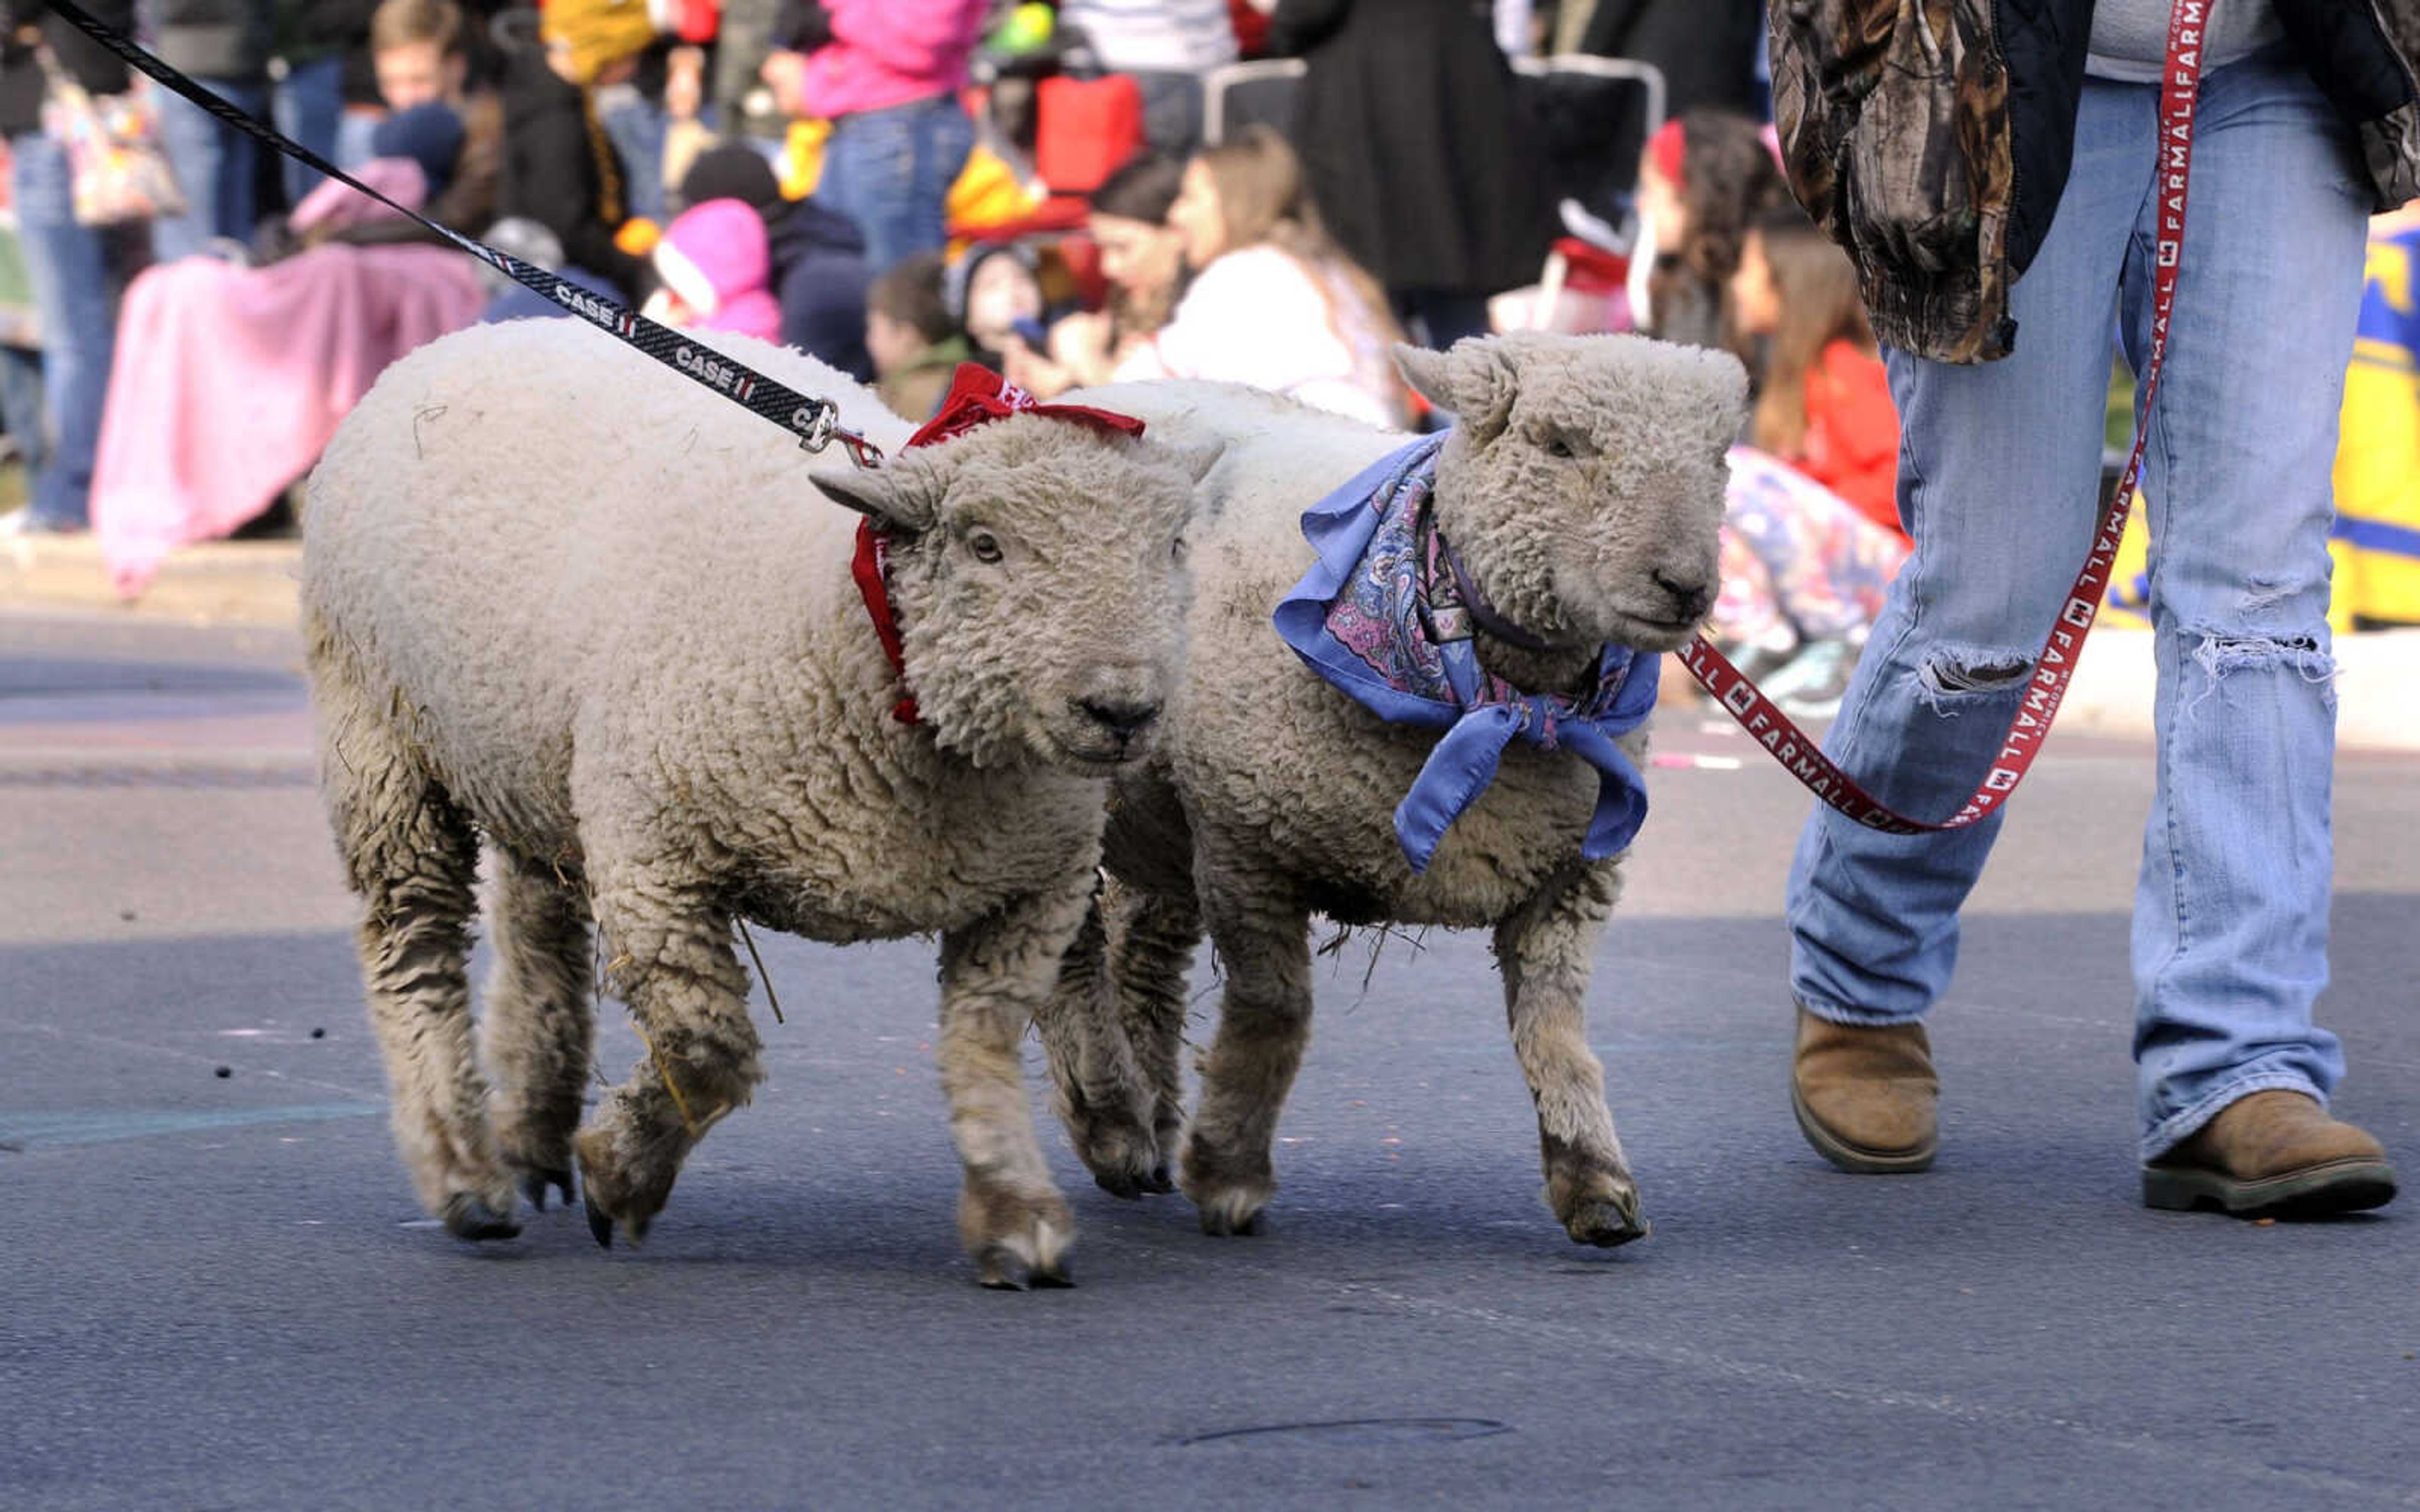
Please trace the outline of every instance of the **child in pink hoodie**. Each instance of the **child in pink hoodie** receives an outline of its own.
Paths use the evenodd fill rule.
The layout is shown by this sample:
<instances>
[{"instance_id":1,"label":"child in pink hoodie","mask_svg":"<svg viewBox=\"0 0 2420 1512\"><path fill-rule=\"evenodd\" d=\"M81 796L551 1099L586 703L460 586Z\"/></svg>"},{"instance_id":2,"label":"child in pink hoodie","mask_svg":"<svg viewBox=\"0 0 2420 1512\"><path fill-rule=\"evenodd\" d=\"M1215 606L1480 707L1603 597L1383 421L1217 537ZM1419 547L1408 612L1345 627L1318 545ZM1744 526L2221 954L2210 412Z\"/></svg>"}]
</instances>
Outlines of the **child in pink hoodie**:
<instances>
[{"instance_id":1,"label":"child in pink hoodie","mask_svg":"<svg viewBox=\"0 0 2420 1512\"><path fill-rule=\"evenodd\" d=\"M766 64L765 76L786 109L831 120L816 199L854 220L865 236L869 267L882 270L912 254L943 246L945 197L973 146L973 126L954 96L967 83L968 68L987 7L986 0L786 0L774 24L773 40L783 50Z\"/></svg>"},{"instance_id":2,"label":"child in pink hoodie","mask_svg":"<svg viewBox=\"0 0 2420 1512\"><path fill-rule=\"evenodd\" d=\"M769 241L765 223L754 208L738 199L714 199L690 208L672 223L655 247L652 261L663 285L644 312L666 324L692 329L732 331L777 343L781 340L781 308L770 287Z\"/></svg>"}]
</instances>

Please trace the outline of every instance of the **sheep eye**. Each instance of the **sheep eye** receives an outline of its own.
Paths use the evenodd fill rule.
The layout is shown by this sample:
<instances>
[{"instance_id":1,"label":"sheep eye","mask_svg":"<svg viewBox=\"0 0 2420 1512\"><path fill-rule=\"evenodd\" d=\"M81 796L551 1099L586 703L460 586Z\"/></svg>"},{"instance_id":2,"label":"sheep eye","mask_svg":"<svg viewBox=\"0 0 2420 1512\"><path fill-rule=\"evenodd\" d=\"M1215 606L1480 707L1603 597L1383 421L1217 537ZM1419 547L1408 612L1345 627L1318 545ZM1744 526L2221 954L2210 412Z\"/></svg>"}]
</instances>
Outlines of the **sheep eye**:
<instances>
[{"instance_id":1,"label":"sheep eye","mask_svg":"<svg viewBox=\"0 0 2420 1512\"><path fill-rule=\"evenodd\" d=\"M1559 434L1550 437L1546 442L1544 449L1549 456L1560 460L1574 459L1576 454L1569 440Z\"/></svg>"},{"instance_id":2,"label":"sheep eye","mask_svg":"<svg viewBox=\"0 0 2420 1512\"><path fill-rule=\"evenodd\" d=\"M977 532L969 537L968 548L979 563L997 563L1002 560L1003 552L998 538L987 532Z\"/></svg>"},{"instance_id":3,"label":"sheep eye","mask_svg":"<svg viewBox=\"0 0 2420 1512\"><path fill-rule=\"evenodd\" d=\"M1182 565L1188 556L1189 547L1187 540L1181 534L1171 542L1171 559L1173 563Z\"/></svg>"}]
</instances>

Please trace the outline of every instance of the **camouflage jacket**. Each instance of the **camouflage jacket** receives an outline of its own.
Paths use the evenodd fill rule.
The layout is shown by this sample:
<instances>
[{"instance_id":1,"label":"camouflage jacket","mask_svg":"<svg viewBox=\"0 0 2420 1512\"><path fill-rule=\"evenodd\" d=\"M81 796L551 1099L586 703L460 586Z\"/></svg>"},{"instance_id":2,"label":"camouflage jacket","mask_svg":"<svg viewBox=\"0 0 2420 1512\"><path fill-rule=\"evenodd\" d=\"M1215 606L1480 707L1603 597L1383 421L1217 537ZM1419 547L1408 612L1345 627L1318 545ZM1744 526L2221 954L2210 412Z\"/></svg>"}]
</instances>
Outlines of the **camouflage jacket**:
<instances>
[{"instance_id":1,"label":"camouflage jacket","mask_svg":"<svg viewBox=\"0 0 2420 1512\"><path fill-rule=\"evenodd\" d=\"M1775 0L1770 8L1774 107L1788 175L1799 201L1856 259L1872 324L1885 342L1932 360L1968 363L2007 356L2017 337L2008 290L2040 250L2065 186L2091 26L2092 0ZM2420 197L2420 0L2271 0L2289 43L2334 104L2356 129L2379 209Z\"/></svg>"}]
</instances>

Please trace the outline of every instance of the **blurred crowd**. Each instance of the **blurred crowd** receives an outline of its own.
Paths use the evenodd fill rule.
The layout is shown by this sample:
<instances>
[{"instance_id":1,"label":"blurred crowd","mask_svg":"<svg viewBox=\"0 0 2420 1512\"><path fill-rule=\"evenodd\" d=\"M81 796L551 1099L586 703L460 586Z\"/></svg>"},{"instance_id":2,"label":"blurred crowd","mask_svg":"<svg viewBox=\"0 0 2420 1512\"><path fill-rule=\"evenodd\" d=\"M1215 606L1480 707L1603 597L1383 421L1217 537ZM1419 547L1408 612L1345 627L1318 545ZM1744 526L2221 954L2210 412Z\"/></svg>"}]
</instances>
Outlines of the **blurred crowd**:
<instances>
[{"instance_id":1,"label":"blurred crowd","mask_svg":"<svg viewBox=\"0 0 2420 1512\"><path fill-rule=\"evenodd\" d=\"M1232 379L1389 427L1439 425L1393 371L1389 346L1521 329L1642 332L1738 353L1757 384L1753 418L1736 451L1716 637L1790 708L1819 714L1836 701L1906 547L1895 506L1898 418L1850 260L1800 213L1782 183L1767 117L1761 0L85 0L209 89L417 210L673 325L742 332L805 349L921 420L962 361L988 364L1035 393L1161 376ZM11 234L0 241L0 417L28 481L28 506L0 523L17 533L96 530L129 591L178 543L270 522L349 404L410 347L471 321L562 314L399 216L144 83L34 0L10 0L0 73ZM2347 402L2340 594L2344 624L2420 623L2420 403L2413 387L2413 228L2381 222L2369 316ZM135 204L91 204L97 119L128 128L110 147L168 167Z\"/></svg>"}]
</instances>

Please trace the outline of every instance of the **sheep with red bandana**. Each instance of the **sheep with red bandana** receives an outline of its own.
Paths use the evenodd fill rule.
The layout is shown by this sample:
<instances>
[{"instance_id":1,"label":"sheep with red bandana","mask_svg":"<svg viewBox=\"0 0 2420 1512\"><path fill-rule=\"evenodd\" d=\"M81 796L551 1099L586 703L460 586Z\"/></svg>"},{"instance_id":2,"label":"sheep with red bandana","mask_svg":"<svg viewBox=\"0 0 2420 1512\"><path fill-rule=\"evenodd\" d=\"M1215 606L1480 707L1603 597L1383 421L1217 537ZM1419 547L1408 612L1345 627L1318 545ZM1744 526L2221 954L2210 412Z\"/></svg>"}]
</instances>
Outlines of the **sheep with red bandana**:
<instances>
[{"instance_id":1,"label":"sheep with red bandana","mask_svg":"<svg viewBox=\"0 0 2420 1512\"><path fill-rule=\"evenodd\" d=\"M941 987L939 1057L965 1175L959 1226L986 1285L1063 1282L1072 1222L1034 1135L1016 1048L1095 888L1108 778L1144 752L1180 662L1185 577L1175 558L1192 486L1216 448L1170 449L1117 417L1018 412L977 385L918 439L866 391L814 360L739 335L692 333L699 347L840 406L841 420L892 455L878 471L808 462L785 431L568 321L523 321L449 335L390 368L342 427L309 483L302 593L326 804L349 883L365 903L359 947L393 1093L395 1132L425 1206L466 1240L511 1238L517 1187L541 1207L550 1186L570 1196L575 1160L596 1237L640 1240L665 1203L684 1158L715 1121L747 1102L763 1073L733 932L743 920L833 943L939 933ZM580 1129L592 1054L592 929L611 989L627 1003L648 1053ZM491 861L495 964L475 1044L465 968L481 848Z\"/></svg>"}]
</instances>

